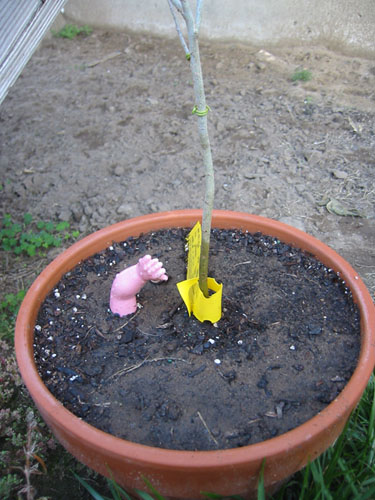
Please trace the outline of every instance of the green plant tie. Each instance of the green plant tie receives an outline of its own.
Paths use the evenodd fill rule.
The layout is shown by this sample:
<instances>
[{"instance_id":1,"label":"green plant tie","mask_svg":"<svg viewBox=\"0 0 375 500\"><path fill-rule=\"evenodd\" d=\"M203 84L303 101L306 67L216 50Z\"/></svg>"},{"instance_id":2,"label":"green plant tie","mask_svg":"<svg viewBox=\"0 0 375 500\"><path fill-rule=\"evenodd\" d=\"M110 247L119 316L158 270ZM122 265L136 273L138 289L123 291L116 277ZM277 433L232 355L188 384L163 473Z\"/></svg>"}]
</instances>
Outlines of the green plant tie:
<instances>
[{"instance_id":1,"label":"green plant tie","mask_svg":"<svg viewBox=\"0 0 375 500\"><path fill-rule=\"evenodd\" d=\"M187 61L190 61L191 59L191 54L190 53L186 53L186 55L185 56Z\"/></svg>"},{"instance_id":2,"label":"green plant tie","mask_svg":"<svg viewBox=\"0 0 375 500\"><path fill-rule=\"evenodd\" d=\"M197 116L202 117L206 115L207 115L208 111L210 111L210 108L207 104L205 110L202 111L198 110L197 106L194 106L193 111L192 109L192 114L196 114Z\"/></svg>"}]
</instances>

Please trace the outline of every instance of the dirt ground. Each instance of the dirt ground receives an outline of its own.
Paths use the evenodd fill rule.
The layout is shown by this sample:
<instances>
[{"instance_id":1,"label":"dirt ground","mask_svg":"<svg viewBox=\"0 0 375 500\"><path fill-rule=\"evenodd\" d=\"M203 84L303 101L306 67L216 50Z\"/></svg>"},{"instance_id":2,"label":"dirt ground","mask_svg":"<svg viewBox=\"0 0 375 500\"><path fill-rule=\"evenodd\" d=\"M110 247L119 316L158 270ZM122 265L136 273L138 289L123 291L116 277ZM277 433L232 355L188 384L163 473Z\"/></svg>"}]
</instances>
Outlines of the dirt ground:
<instances>
[{"instance_id":1,"label":"dirt ground","mask_svg":"<svg viewBox=\"0 0 375 500\"><path fill-rule=\"evenodd\" d=\"M55 38L45 41L32 58L0 108L1 179L0 210L20 217L27 211L40 218L69 220L84 234L129 217L156 211L202 206L203 174L197 140L196 119L191 113L194 103L190 71L177 38L171 40L143 34L117 33L95 30L92 35L71 40ZM336 53L320 47L262 48L231 42L203 42L201 50L208 104L211 108L209 123L216 174L216 208L245 211L281 220L304 230L332 246L357 269L373 294L375 290L375 90L375 61ZM291 81L294 71L307 68L312 74L311 81ZM359 216L337 215L344 209Z\"/></svg>"}]
</instances>

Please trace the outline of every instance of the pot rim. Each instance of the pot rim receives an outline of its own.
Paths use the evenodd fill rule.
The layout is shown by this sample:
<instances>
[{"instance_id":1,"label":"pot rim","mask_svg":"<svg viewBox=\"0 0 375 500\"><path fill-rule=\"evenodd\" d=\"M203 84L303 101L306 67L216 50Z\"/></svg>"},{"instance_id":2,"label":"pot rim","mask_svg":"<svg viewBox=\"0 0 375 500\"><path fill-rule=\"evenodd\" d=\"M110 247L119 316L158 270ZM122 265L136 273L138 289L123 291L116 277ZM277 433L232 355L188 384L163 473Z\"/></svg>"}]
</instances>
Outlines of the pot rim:
<instances>
[{"instance_id":1,"label":"pot rim","mask_svg":"<svg viewBox=\"0 0 375 500\"><path fill-rule=\"evenodd\" d=\"M65 408L48 390L39 376L34 360L33 349L33 334L36 317L44 298L66 272L75 267L78 262L117 241L146 232L171 227L189 227L202 218L202 211L186 209L140 216L117 223L95 232L75 243L50 263L35 280L23 300L17 318L15 333L16 356L22 377L37 406L43 415L52 415L58 428L69 428L69 434L88 443L93 449L106 447L114 457L126 457L134 462L156 464L161 468L171 466L187 470L207 469L240 465L250 461L262 460L271 456L284 456L286 461L288 452L339 424L357 404L366 386L375 364L375 308L368 290L354 269L331 248L314 237L295 228L275 220L240 212L221 210L213 210L212 227L227 229L231 228L262 232L278 238L290 245L303 248L314 255L326 266L338 271L350 289L361 313L361 348L357 366L345 388L325 409L301 425L285 433L265 441L238 448L208 451L188 451L163 449L131 442L106 433L81 420ZM73 255L75 260L70 264Z\"/></svg>"}]
</instances>

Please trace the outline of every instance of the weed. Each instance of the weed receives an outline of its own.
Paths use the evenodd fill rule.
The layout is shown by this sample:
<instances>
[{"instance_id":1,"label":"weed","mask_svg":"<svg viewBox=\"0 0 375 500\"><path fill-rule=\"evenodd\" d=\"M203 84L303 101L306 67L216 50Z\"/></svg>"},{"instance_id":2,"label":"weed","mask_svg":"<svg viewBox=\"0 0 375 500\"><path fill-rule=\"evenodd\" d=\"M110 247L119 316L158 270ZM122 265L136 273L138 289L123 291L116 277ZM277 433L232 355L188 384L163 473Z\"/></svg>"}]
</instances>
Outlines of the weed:
<instances>
[{"instance_id":1,"label":"weed","mask_svg":"<svg viewBox=\"0 0 375 500\"><path fill-rule=\"evenodd\" d=\"M15 467L24 473L25 482L24 486L19 491L19 493L25 493L27 500L34 500L35 489L31 482L31 476L34 474L40 474L39 465L41 465L45 474L47 470L43 459L36 454L37 442L34 435L36 432L37 426L37 422L34 416L34 412L31 410L26 414L27 428L27 439L24 447L25 463L23 467Z\"/></svg>"},{"instance_id":2,"label":"weed","mask_svg":"<svg viewBox=\"0 0 375 500\"><path fill-rule=\"evenodd\" d=\"M53 247L61 247L63 240L76 239L79 235L79 231L68 232L70 225L67 221L62 221L58 223L39 221L34 222L30 213L24 214L22 223L17 222L13 222L10 214L6 214L3 218L2 225L0 232L0 243L3 250L14 253L16 255L25 254L29 256L33 256L37 253L42 254L43 250Z\"/></svg>"},{"instance_id":3,"label":"weed","mask_svg":"<svg viewBox=\"0 0 375 500\"><path fill-rule=\"evenodd\" d=\"M25 290L21 290L15 294L11 293L5 295L4 299L0 303L0 340L2 338L11 340L13 337L15 320L21 303L25 295L26 291Z\"/></svg>"},{"instance_id":4,"label":"weed","mask_svg":"<svg viewBox=\"0 0 375 500\"><path fill-rule=\"evenodd\" d=\"M7 500L12 498L13 497L12 493L20 486L22 481L21 480L17 475L13 474L7 474L0 478L0 496L3 500Z\"/></svg>"},{"instance_id":5,"label":"weed","mask_svg":"<svg viewBox=\"0 0 375 500\"><path fill-rule=\"evenodd\" d=\"M312 76L312 74L309 70L305 69L297 69L294 73L291 78L293 82L300 81L306 82L307 81L311 80Z\"/></svg>"},{"instance_id":6,"label":"weed","mask_svg":"<svg viewBox=\"0 0 375 500\"><path fill-rule=\"evenodd\" d=\"M12 351L13 349L4 341L0 340L0 378L1 382L0 387L0 437L6 436L10 436L14 433L14 429L8 427L10 422L17 421L17 415L12 413L11 412L10 406L16 397L20 387L22 386L22 381L18 369L15 357Z\"/></svg>"},{"instance_id":7,"label":"weed","mask_svg":"<svg viewBox=\"0 0 375 500\"><path fill-rule=\"evenodd\" d=\"M91 34L93 30L92 29L92 28L87 25L81 26L83 27L79 27L76 25L70 24L66 24L63 28L56 32L52 31L53 36L60 38L74 39L75 37L79 35L83 35L87 36Z\"/></svg>"},{"instance_id":8,"label":"weed","mask_svg":"<svg viewBox=\"0 0 375 500\"><path fill-rule=\"evenodd\" d=\"M14 491L22 485L21 472L25 479L24 492L30 496L33 490L30 479L31 474L36 474L41 465L45 471L44 461L47 453L55 448L56 444L41 419L29 405L32 404L22 383L18 370L13 347L0 340L0 443L1 450L0 455L0 499L15 499Z\"/></svg>"}]
</instances>

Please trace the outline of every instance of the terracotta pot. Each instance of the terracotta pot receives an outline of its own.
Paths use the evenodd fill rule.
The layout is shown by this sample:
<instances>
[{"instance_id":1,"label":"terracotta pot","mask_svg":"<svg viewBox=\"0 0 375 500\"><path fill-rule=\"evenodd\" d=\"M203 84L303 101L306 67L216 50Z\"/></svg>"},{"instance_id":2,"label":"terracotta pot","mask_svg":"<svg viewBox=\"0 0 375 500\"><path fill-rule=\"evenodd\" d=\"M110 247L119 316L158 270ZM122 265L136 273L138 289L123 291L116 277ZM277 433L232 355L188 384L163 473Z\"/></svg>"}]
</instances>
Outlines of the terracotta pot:
<instances>
[{"instance_id":1,"label":"terracotta pot","mask_svg":"<svg viewBox=\"0 0 375 500\"><path fill-rule=\"evenodd\" d=\"M78 262L107 247L113 242L153 230L172 227L191 227L201 216L201 210L184 210L142 216L112 225L89 236L71 246L51 263L34 282L24 299L17 318L15 338L17 360L24 381L44 419L63 446L79 460L105 476L111 471L116 481L125 488L146 489L142 477L147 477L160 492L167 497L199 499L201 491L209 491L224 495L237 494L252 498L257 488L257 482L262 462L265 458L264 480L267 491L274 491L281 482L313 460L330 446L342 431L349 416L361 397L375 364L375 308L367 289L352 267L334 251L316 239L296 229L276 221L242 213L225 211L215 211L213 217L213 228L234 228L267 234L312 253L325 265L338 271L349 287L360 310L361 320L361 347L358 365L350 380L340 395L320 413L302 425L284 434L269 440L240 448L215 451L178 451L155 448L129 442L105 433L86 423L69 412L47 389L39 376L34 362L33 349L33 333L38 310L49 291L53 289L63 274L75 267Z\"/></svg>"}]
</instances>

